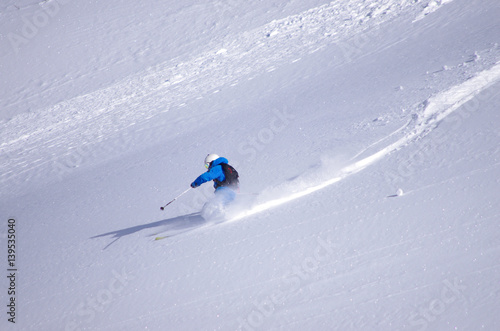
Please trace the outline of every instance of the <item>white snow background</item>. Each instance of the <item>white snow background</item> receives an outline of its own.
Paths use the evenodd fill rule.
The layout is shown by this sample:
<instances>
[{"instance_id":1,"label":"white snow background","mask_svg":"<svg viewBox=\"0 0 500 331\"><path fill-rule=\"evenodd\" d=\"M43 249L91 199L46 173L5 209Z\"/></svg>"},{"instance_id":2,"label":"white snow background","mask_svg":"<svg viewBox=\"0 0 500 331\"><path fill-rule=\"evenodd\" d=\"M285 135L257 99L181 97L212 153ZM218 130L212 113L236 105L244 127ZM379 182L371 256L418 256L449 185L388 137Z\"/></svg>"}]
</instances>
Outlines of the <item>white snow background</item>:
<instances>
[{"instance_id":1,"label":"white snow background","mask_svg":"<svg viewBox=\"0 0 500 331\"><path fill-rule=\"evenodd\" d=\"M0 4L0 261L0 330L500 330L500 3L496 0L335 1L307 0L250 1L234 0L138 1L6 0ZM227 157L240 173L241 189L228 221L216 224L200 218L200 208L214 194L210 183L189 191L162 211L158 208L182 193L204 169L203 160L208 152ZM15 283L8 280L8 236L15 228ZM9 298L15 297L15 324L9 321Z\"/></svg>"}]
</instances>

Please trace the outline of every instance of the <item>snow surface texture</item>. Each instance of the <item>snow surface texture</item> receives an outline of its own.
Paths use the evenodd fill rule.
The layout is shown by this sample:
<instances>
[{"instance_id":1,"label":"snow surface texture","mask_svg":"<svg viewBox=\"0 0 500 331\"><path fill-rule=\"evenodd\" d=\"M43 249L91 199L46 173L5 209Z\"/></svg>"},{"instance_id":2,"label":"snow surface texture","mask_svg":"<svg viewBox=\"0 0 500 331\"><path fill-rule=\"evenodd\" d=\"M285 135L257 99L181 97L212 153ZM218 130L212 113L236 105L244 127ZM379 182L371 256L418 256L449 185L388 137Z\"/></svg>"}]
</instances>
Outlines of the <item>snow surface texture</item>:
<instances>
[{"instance_id":1,"label":"snow surface texture","mask_svg":"<svg viewBox=\"0 0 500 331\"><path fill-rule=\"evenodd\" d=\"M16 324L8 322L7 304L10 300L6 250L0 292L5 312L0 322L1 330L442 330L499 330L500 218L500 112L500 8L497 1L436 1L288 0L259 3L248 1L167 1L139 4L135 1L8 1L0 5L0 69L2 75L0 97L0 240L6 249L10 218L16 222ZM241 191L224 222L206 222L199 213L214 193L210 183L189 191L162 211L158 208L180 194L203 170L203 159L208 152L226 156L240 173Z\"/></svg>"}]
</instances>

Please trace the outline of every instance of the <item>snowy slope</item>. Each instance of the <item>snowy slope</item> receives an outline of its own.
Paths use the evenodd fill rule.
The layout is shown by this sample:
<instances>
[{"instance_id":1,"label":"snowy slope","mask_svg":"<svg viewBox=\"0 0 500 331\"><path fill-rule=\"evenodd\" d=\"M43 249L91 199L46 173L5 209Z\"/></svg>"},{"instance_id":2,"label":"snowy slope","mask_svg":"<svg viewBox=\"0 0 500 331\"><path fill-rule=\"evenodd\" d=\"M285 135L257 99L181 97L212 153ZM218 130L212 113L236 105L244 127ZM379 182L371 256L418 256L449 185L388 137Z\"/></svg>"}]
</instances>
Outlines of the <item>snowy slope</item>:
<instances>
[{"instance_id":1,"label":"snowy slope","mask_svg":"<svg viewBox=\"0 0 500 331\"><path fill-rule=\"evenodd\" d=\"M500 43L499 7L496 1L280 1L267 4L237 1L136 3L131 1L83 2L53 1L39 3L32 1L0 6L2 21L2 89L0 205L2 247L6 246L8 218L16 219L17 241L16 326L1 318L2 329L15 330L270 330L497 330L500 326L496 311L499 301L499 166ZM213 192L209 184L190 191L162 212L158 208L183 191L203 170L203 157L210 151L226 156L241 174L241 199L254 201L225 224L206 224L197 213ZM43 17L42 11L51 19L17 51L12 46L12 33L22 35L24 18ZM1 299L7 303L9 282L2 276ZM51 16L48 5L60 10ZM155 242L157 236L174 235Z\"/></svg>"}]
</instances>

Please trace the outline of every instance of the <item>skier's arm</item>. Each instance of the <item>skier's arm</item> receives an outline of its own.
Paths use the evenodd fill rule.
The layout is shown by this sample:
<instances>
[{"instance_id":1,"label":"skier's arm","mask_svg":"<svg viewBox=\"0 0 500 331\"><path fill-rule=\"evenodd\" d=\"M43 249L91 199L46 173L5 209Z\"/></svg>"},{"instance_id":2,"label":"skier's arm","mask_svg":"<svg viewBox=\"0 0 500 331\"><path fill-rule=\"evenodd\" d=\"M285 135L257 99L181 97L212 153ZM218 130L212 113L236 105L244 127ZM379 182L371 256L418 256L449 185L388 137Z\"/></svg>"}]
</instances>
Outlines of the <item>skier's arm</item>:
<instances>
[{"instance_id":1,"label":"skier's arm","mask_svg":"<svg viewBox=\"0 0 500 331\"><path fill-rule=\"evenodd\" d=\"M219 166L215 166L208 171L202 174L197 178L195 180L191 185L191 187L195 188L208 181L210 181L219 177L223 174L222 168Z\"/></svg>"}]
</instances>

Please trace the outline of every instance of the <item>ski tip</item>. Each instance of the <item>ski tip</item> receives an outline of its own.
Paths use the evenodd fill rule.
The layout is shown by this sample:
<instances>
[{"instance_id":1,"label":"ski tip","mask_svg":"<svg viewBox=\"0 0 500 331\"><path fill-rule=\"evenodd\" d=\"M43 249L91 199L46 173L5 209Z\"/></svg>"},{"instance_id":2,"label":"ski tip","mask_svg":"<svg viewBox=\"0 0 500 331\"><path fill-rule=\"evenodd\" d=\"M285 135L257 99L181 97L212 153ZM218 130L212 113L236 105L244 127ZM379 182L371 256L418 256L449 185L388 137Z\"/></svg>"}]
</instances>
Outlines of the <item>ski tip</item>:
<instances>
[{"instance_id":1,"label":"ski tip","mask_svg":"<svg viewBox=\"0 0 500 331\"><path fill-rule=\"evenodd\" d=\"M156 236L155 241L164 239L168 237L169 236L164 236L162 237L157 237Z\"/></svg>"}]
</instances>

